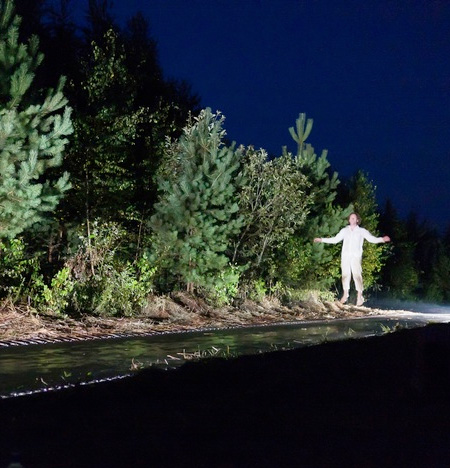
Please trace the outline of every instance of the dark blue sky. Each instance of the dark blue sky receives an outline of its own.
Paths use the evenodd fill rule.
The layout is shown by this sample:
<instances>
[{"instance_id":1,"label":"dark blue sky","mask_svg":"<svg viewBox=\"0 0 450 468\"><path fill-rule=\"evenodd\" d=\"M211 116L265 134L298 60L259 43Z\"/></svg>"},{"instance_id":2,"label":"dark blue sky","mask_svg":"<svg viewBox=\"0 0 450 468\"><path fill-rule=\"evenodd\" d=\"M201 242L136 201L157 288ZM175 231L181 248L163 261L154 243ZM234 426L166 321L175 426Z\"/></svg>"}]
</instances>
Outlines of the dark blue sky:
<instances>
[{"instance_id":1,"label":"dark blue sky","mask_svg":"<svg viewBox=\"0 0 450 468\"><path fill-rule=\"evenodd\" d=\"M295 151L288 129L302 111L315 120L309 141L319 154L326 147L332 167L342 176L349 176L359 169L366 171L376 187L380 205L389 197L403 217L412 209L421 217L443 228L450 223L450 4L447 0L177 0L114 0L114 15L123 24L134 12L142 11L149 22L151 36L157 40L161 65L167 77L187 79L202 99L202 106L221 111L226 117L225 125L229 138L241 144L263 147L273 154L280 154L283 144ZM88 1L76 0L77 9Z\"/></svg>"}]
</instances>

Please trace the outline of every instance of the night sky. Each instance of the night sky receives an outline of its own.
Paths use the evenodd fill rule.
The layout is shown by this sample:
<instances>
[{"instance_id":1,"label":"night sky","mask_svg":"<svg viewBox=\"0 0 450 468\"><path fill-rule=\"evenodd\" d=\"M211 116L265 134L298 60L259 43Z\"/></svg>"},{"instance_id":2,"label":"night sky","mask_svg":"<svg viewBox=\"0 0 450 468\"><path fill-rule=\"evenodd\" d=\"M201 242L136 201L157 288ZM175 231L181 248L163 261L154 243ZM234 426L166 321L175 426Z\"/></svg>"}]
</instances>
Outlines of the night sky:
<instances>
[{"instance_id":1,"label":"night sky","mask_svg":"<svg viewBox=\"0 0 450 468\"><path fill-rule=\"evenodd\" d=\"M302 111L315 120L309 140L318 154L328 148L328 160L341 177L351 176L359 169L366 171L376 187L380 208L389 197L403 218L412 210L425 220L442 229L450 225L450 0L303 0L113 0L113 14L122 26L138 10L149 20L151 36L157 41L161 65L166 77L188 80L201 98L201 105L223 112L228 137L240 144L264 148L274 155L279 155L283 145L295 151L288 129ZM83 9L88 0L75 0L76 8Z\"/></svg>"}]
</instances>

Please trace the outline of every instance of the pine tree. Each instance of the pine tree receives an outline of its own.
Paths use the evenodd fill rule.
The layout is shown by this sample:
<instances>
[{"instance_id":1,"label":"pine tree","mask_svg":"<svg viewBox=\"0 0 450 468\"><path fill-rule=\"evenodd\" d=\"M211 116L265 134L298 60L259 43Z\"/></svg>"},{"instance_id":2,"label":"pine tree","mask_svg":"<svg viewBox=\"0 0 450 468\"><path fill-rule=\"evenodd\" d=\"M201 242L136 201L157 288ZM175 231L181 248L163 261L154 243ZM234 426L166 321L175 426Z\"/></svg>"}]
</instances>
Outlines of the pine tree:
<instances>
[{"instance_id":1,"label":"pine tree","mask_svg":"<svg viewBox=\"0 0 450 468\"><path fill-rule=\"evenodd\" d=\"M376 188L364 171L358 170L351 178L339 186L339 194L340 202L345 205L351 204L355 212L359 214L362 220L361 225L374 235L378 235L379 214L376 199ZM372 244L365 242L362 264L365 288L377 287L377 283L381 269L386 259L386 252L390 249L390 245L378 245ZM381 234L391 235L389 230Z\"/></svg>"},{"instance_id":2,"label":"pine tree","mask_svg":"<svg viewBox=\"0 0 450 468\"><path fill-rule=\"evenodd\" d=\"M432 266L431 273L425 286L425 296L427 300L435 302L444 302L448 303L450 300L450 250L444 243L440 243L437 252L438 256L435 262Z\"/></svg>"},{"instance_id":3,"label":"pine tree","mask_svg":"<svg viewBox=\"0 0 450 468\"><path fill-rule=\"evenodd\" d=\"M340 182L336 172L330 173L330 164L327 158L327 150L323 150L321 156L317 156L312 146L306 141L310 134L313 127L313 119L307 119L303 112L296 121L296 128L292 127L288 129L297 146L297 151L295 157L296 166L306 177L309 183L309 187L306 193L310 200L309 212L304 224L297 229L280 255L280 273L283 282L290 286L304 288L329 287L340 275L339 246L330 246L325 250L322 244L313 245L311 240L315 237L325 237L335 235L346 223L346 219L351 211L351 206L344 209L336 204L337 188ZM287 153L285 147L282 152Z\"/></svg>"},{"instance_id":4,"label":"pine tree","mask_svg":"<svg viewBox=\"0 0 450 468\"><path fill-rule=\"evenodd\" d=\"M0 236L6 238L15 236L41 219L55 208L63 194L70 186L67 173L55 181L44 180L44 174L52 168L59 167L62 163L63 154L68 141L66 137L72 133L71 112L62 91L64 79L60 80L57 88L48 90L46 96L42 98L33 90L32 86L36 70L43 60L43 56L38 50L39 42L37 36L32 36L27 44L19 43L19 33L20 17L14 14L14 5L12 0L0 1ZM38 104L38 98L43 100Z\"/></svg>"},{"instance_id":5,"label":"pine tree","mask_svg":"<svg viewBox=\"0 0 450 468\"><path fill-rule=\"evenodd\" d=\"M206 109L185 128L180 140L169 147L164 165L173 169L160 172L166 176L159 181L160 200L155 207L156 211L150 222L153 233L153 250L156 257L160 276L165 275L186 286L188 293L199 289L212 290L220 286L221 281L226 281L224 274L229 263L228 251L231 237L238 233L243 223L242 217L238 213L238 205L236 201L236 192L241 182L241 153L232 146L228 147L223 144L225 133L223 126L223 118L220 113L212 114L210 109Z\"/></svg>"},{"instance_id":6,"label":"pine tree","mask_svg":"<svg viewBox=\"0 0 450 468\"><path fill-rule=\"evenodd\" d=\"M407 231L406 223L400 219L395 208L389 199L385 205L380 217L380 228L383 232L387 232L394 241L386 246L389 250L389 255L386 260L386 264L381 273L383 287L382 292L387 292L391 296L404 299L411 299L415 297L419 284L420 271L415 262L415 252L417 246L415 240L410 238Z\"/></svg>"}]
</instances>

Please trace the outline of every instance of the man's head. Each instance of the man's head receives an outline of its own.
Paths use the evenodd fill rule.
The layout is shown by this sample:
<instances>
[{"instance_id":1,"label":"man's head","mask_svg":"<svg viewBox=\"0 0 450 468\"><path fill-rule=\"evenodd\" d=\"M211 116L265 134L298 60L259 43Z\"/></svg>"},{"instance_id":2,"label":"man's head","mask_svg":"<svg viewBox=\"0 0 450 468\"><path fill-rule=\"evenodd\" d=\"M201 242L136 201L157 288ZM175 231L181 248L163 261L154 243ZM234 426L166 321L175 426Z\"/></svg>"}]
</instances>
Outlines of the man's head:
<instances>
[{"instance_id":1,"label":"man's head","mask_svg":"<svg viewBox=\"0 0 450 468\"><path fill-rule=\"evenodd\" d=\"M360 224L361 220L361 217L356 213L354 212L350 214L348 218L348 221L351 226L355 226Z\"/></svg>"}]
</instances>

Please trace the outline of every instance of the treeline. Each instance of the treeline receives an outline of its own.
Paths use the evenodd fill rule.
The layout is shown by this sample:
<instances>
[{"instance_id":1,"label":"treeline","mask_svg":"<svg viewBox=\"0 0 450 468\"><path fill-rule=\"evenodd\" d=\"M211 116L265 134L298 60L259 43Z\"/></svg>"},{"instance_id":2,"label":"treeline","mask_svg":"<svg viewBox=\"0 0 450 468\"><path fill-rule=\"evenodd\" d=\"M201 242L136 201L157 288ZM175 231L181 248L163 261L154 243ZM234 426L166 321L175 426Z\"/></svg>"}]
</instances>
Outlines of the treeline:
<instances>
[{"instance_id":1,"label":"treeline","mask_svg":"<svg viewBox=\"0 0 450 468\"><path fill-rule=\"evenodd\" d=\"M389 203L380 214L376 204L374 185L363 171L342 183L330 167L325 150L319 157L307 141L314 123L302 113L289 131L298 148L293 154L284 147L280 155L268 155L265 150L230 144L226 136L225 117L199 106L199 99L185 82L166 78L159 64L157 46L142 15L138 14L120 28L110 14L109 1L89 0L84 29L77 28L69 15L70 2L64 0L51 9L45 0L0 0L0 297L47 313L129 315L141 311L153 294L168 294L180 288L220 306L248 298L259 300L269 294L289 301L301 298L311 289L325 294L339 287L339 246L313 245L312 237L333 235L345 224L350 211L358 210L367 229L392 236L393 245L366 246L363 264L366 287L409 299L418 295L439 301L450 299L450 235L442 236L411 218L403 222Z\"/></svg>"}]
</instances>

